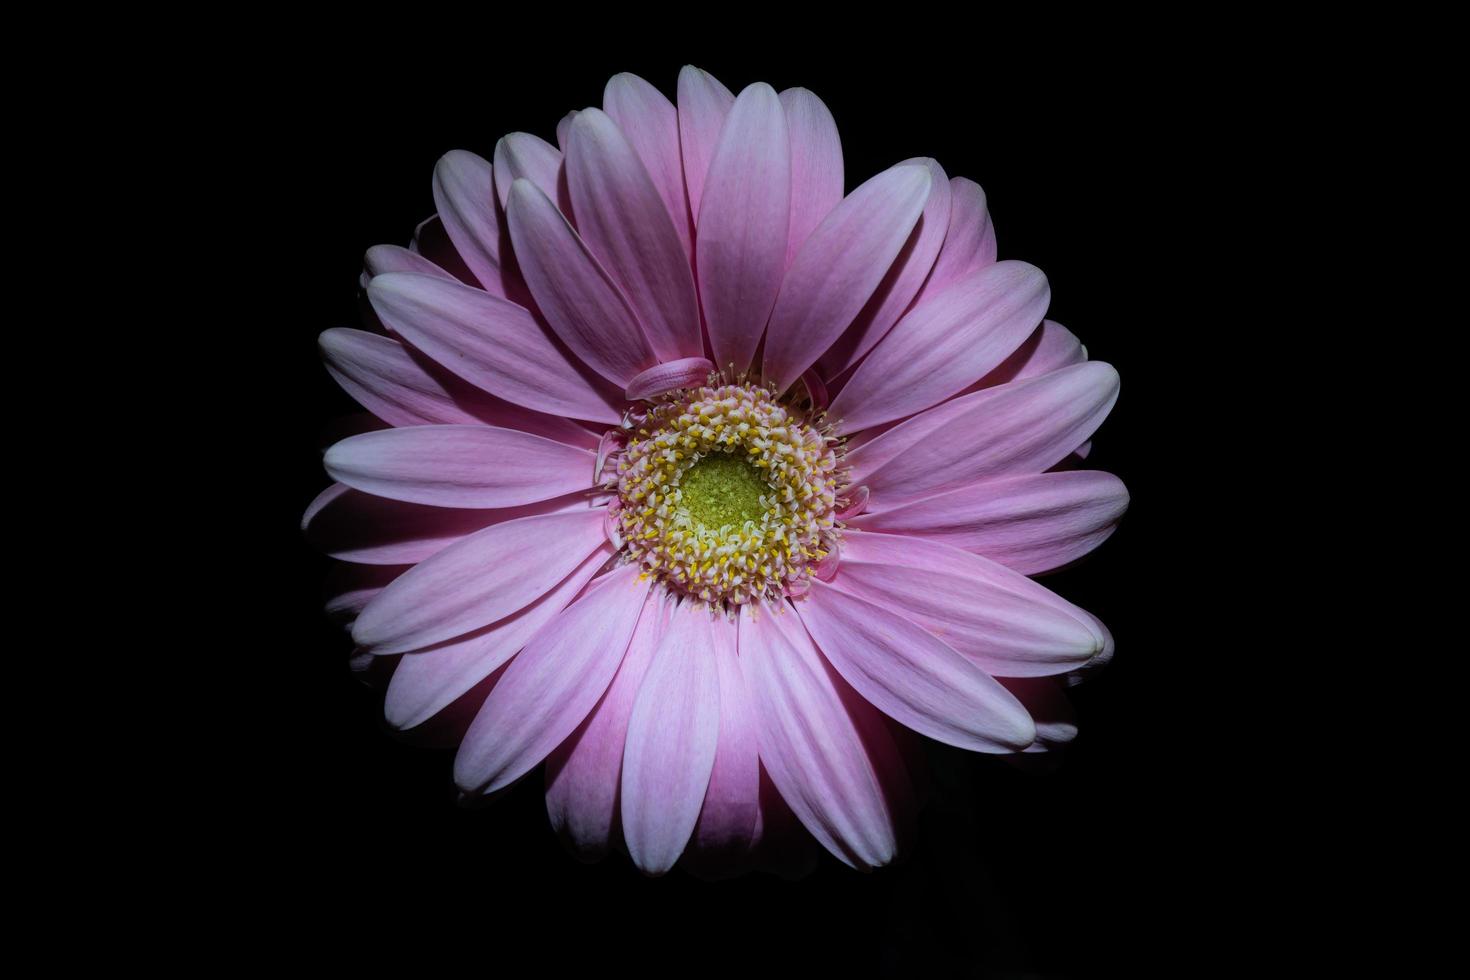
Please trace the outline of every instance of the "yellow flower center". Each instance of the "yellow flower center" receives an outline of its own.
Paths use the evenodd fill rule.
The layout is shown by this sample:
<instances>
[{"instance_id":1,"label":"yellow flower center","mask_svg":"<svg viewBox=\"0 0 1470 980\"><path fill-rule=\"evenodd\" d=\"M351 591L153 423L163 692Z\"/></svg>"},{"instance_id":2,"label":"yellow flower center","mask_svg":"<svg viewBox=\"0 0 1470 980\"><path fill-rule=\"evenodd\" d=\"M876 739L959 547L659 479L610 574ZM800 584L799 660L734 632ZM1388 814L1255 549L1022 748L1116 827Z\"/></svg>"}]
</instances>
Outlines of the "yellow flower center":
<instances>
[{"instance_id":1,"label":"yellow flower center","mask_svg":"<svg viewBox=\"0 0 1470 980\"><path fill-rule=\"evenodd\" d=\"M709 602L742 604L761 597L804 592L814 565L833 549L840 476L839 441L817 416L780 401L767 389L751 384L731 384L676 391L653 403L643 421L635 426L618 461L619 531L630 556L674 590Z\"/></svg>"}]
</instances>

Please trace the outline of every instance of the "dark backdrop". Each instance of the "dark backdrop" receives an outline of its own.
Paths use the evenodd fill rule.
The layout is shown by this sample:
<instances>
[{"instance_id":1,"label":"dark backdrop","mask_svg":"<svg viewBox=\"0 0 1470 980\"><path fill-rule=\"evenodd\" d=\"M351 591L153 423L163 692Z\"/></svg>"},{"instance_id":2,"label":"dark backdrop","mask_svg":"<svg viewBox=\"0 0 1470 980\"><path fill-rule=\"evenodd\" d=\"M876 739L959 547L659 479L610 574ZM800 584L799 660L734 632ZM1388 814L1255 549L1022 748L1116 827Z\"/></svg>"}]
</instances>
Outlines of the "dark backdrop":
<instances>
[{"instance_id":1,"label":"dark backdrop","mask_svg":"<svg viewBox=\"0 0 1470 980\"><path fill-rule=\"evenodd\" d=\"M697 60L734 91L753 81L810 87L829 104L842 134L848 188L900 159L924 154L986 188L1002 256L1038 264L1053 283L1051 314L1121 372L1121 400L1096 437L1090 465L1120 474L1134 500L1119 532L1088 560L1046 583L1104 619L1118 639L1115 663L1075 693L1082 735L1053 772L1020 772L995 759L935 748L936 791L907 864L862 876L826 857L809 879L792 883L760 875L712 885L679 873L647 881L619 857L585 867L564 854L545 821L539 771L493 808L467 811L454 804L450 751L405 745L380 724L380 695L348 674L348 639L321 617L319 591L327 566L294 532L301 510L328 481L320 467L317 437L326 422L355 408L320 368L314 340L323 328L356 325L361 254L376 242L407 243L415 224L433 211L429 180L437 157L456 147L489 157L500 134L524 129L554 141L554 125L567 110L598 104L607 77L633 70L673 97L680 55L550 61L500 45L495 57L448 74L429 62L341 61L308 74L263 119L257 179L270 187L263 252L284 284L259 332L270 350L265 384L280 467L268 474L271 521L286 555L269 587L290 621L276 648L241 680L261 711L245 740L256 762L238 788L260 806L246 837L272 887L261 928L332 954L372 954L392 948L470 954L490 966L539 956L551 971L616 956L605 968L735 968L980 976L1092 976L1119 970L1183 974L1208 953L1184 939L1212 892L1218 799L1228 793L1202 745L1211 738L1209 672L1184 605L1203 521L1178 475L1204 447L1180 376L1202 356L1198 314L1209 300L1184 295L1206 225L1220 218L1206 172L1214 150L1197 108L1181 115L1191 81L1150 63L1093 65L1063 77L1041 56L1003 74L962 60L796 59L765 54Z\"/></svg>"}]
</instances>

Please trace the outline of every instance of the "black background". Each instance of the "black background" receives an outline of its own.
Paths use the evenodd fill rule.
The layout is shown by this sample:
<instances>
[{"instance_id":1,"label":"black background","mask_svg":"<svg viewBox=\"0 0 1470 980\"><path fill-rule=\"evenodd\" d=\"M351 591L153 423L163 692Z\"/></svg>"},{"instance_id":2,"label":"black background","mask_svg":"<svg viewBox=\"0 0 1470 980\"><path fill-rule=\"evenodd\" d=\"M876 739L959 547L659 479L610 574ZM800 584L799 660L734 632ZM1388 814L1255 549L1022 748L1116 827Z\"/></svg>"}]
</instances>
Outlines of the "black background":
<instances>
[{"instance_id":1,"label":"black background","mask_svg":"<svg viewBox=\"0 0 1470 980\"><path fill-rule=\"evenodd\" d=\"M429 62L406 62L390 78L379 60L347 57L308 75L272 111L256 153L279 292L260 334L269 350L269 407L278 467L267 474L269 524L282 541L270 587L288 622L266 664L241 672L260 707L247 747L256 762L232 789L256 802L245 847L272 885L262 927L336 956L452 952L491 965L538 958L553 973L585 962L600 970L787 970L968 976L1094 976L1119 970L1187 974L1214 954L1188 939L1226 886L1215 857L1230 789L1211 744L1220 704L1210 693L1210 666L1185 598L1197 576L1203 502L1187 490L1189 469L1205 451L1187 369L1204 358L1202 300L1189 289L1220 206L1207 174L1216 157L1208 109L1176 65L1093 63L1064 76L1041 54L1002 73L963 60L794 58L760 51L692 59L735 91L752 81L811 88L828 103L842 135L848 189L896 161L925 154L985 187L1002 255L1041 266L1053 285L1051 314L1122 375L1121 399L1095 439L1090 465L1119 474L1133 497L1120 531L1088 560L1045 583L1104 619L1118 640L1115 663L1075 693L1082 734L1054 772L1020 772L994 759L934 748L936 790L907 863L863 876L825 856L813 876L795 883L760 875L712 885L680 873L645 880L621 857L584 867L563 853L546 822L538 770L495 807L471 810L455 805L449 751L405 744L380 723L381 696L347 672L348 639L320 615L320 587L328 565L295 532L301 510L326 483L317 439L327 421L356 409L320 368L314 341L321 329L356 325L361 254L374 243L407 244L415 224L433 212L429 181L436 158L455 147L490 157L498 136L521 129L555 142L554 125L568 110L598 104L607 77L632 70L673 97L681 58L614 54L558 60L500 46L494 58L450 74Z\"/></svg>"}]
</instances>

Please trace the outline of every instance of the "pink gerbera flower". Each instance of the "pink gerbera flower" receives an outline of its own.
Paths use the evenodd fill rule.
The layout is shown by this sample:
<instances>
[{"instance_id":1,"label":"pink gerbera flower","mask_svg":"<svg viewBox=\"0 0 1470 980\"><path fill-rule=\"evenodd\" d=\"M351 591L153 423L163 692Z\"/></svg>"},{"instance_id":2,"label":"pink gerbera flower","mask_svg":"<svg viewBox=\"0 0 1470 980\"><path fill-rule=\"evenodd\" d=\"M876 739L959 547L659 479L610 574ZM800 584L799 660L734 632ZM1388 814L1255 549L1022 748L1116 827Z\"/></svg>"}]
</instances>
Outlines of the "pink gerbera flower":
<instances>
[{"instance_id":1,"label":"pink gerbera flower","mask_svg":"<svg viewBox=\"0 0 1470 980\"><path fill-rule=\"evenodd\" d=\"M830 111L812 92L751 84L736 97L704 71L683 69L676 105L634 75L610 80L602 106L571 113L556 127L559 148L523 132L499 140L492 162L459 150L440 159L432 183L438 214L420 226L413 247L375 246L365 259L371 330L328 329L320 341L329 372L383 424L332 445L324 464L336 483L311 504L304 523L313 541L347 563L331 607L348 617L360 662L395 663L384 703L388 722L404 731L437 724L461 735L453 778L467 796L495 794L545 762L547 808L558 833L585 857L623 848L642 871L658 875L683 858L699 874L801 866L812 838L848 865L866 869L893 861L914 808L914 733L983 753L1047 752L1076 734L1061 688L1113 651L1103 624L1029 578L1079 559L1110 535L1128 500L1116 477L1073 467L1117 397L1118 375L1046 315L1050 287L1040 271L1020 261L999 261L982 188L926 159L905 160L844 194L842 151Z\"/></svg>"}]
</instances>

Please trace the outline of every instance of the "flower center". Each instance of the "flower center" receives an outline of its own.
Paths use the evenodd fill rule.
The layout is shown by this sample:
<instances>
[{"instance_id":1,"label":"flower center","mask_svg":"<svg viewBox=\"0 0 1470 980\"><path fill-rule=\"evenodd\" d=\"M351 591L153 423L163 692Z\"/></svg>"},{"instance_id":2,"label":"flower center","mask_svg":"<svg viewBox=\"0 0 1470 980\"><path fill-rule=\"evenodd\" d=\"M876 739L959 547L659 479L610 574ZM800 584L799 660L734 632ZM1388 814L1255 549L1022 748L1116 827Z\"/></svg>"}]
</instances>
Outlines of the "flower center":
<instances>
[{"instance_id":1,"label":"flower center","mask_svg":"<svg viewBox=\"0 0 1470 980\"><path fill-rule=\"evenodd\" d=\"M758 597L805 592L813 567L834 548L834 515L840 486L839 441L816 415L777 399L769 390L752 384L722 384L673 392L653 402L643 420L634 426L617 464L618 526L628 554L676 591L713 603L747 603Z\"/></svg>"}]
</instances>

